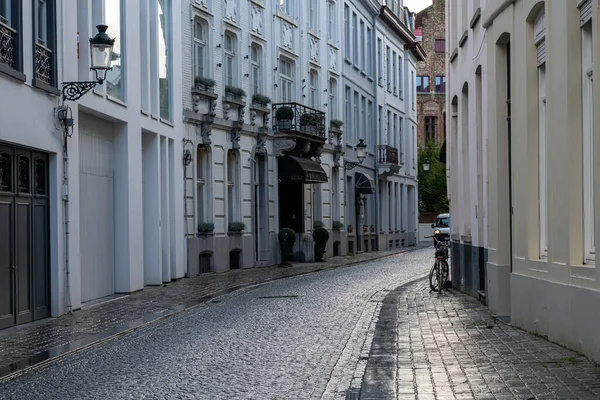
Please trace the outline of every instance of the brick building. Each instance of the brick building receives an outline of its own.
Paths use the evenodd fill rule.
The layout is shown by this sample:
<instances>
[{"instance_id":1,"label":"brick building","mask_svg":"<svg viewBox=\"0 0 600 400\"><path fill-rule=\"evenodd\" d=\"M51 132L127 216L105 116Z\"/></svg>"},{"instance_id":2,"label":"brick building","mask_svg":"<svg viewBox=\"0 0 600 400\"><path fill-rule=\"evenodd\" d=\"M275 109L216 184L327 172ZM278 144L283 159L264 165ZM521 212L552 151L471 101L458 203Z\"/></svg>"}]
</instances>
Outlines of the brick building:
<instances>
[{"instance_id":1,"label":"brick building","mask_svg":"<svg viewBox=\"0 0 600 400\"><path fill-rule=\"evenodd\" d=\"M422 46L427 55L425 62L419 64L416 84L417 90L418 112L418 145L422 146L426 138L434 139L441 145L445 138L445 107L446 71L445 56L446 52L445 39L445 0L434 0L432 5L418 13L416 19L416 35L422 37Z\"/></svg>"}]
</instances>

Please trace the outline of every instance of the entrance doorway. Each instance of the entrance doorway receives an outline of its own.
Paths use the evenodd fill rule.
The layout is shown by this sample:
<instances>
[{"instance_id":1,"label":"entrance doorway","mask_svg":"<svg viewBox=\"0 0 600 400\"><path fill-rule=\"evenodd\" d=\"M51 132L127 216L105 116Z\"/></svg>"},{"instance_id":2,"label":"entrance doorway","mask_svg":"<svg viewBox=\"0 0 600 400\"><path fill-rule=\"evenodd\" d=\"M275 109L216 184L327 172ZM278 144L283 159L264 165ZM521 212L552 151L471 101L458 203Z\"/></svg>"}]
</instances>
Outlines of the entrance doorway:
<instances>
[{"instance_id":1,"label":"entrance doorway","mask_svg":"<svg viewBox=\"0 0 600 400\"><path fill-rule=\"evenodd\" d=\"M49 205L48 158L47 154L6 146L0 146L0 329L22 324L50 316L49 265Z\"/></svg>"},{"instance_id":2,"label":"entrance doorway","mask_svg":"<svg viewBox=\"0 0 600 400\"><path fill-rule=\"evenodd\" d=\"M297 233L304 233L304 184L301 182L280 182L279 187L280 211L280 229L287 227L292 229Z\"/></svg>"},{"instance_id":3,"label":"entrance doorway","mask_svg":"<svg viewBox=\"0 0 600 400\"><path fill-rule=\"evenodd\" d=\"M265 156L257 154L254 169L254 220L255 258L256 261L264 261L269 260L269 220L268 197L268 172L266 158Z\"/></svg>"}]
</instances>

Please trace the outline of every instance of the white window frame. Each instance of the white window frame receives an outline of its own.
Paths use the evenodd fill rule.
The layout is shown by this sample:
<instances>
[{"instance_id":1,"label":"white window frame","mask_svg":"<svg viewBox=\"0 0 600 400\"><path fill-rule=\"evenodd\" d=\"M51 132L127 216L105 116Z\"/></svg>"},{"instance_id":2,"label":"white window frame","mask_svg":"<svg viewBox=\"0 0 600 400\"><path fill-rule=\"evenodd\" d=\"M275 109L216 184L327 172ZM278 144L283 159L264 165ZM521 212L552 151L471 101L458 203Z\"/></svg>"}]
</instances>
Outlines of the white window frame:
<instances>
[{"instance_id":1,"label":"white window frame","mask_svg":"<svg viewBox=\"0 0 600 400\"><path fill-rule=\"evenodd\" d=\"M581 33L581 53L582 75L582 130L583 204L584 262L587 264L595 264L595 165L594 150L595 146L594 135L595 130L594 117L595 110L594 85L593 40L593 27L591 19L582 20Z\"/></svg>"},{"instance_id":2,"label":"white window frame","mask_svg":"<svg viewBox=\"0 0 600 400\"><path fill-rule=\"evenodd\" d=\"M392 92L391 71L391 59L390 61L391 54L391 50L390 46L386 46L386 73L387 91L391 93Z\"/></svg>"},{"instance_id":3,"label":"white window frame","mask_svg":"<svg viewBox=\"0 0 600 400\"><path fill-rule=\"evenodd\" d=\"M345 114L344 121L346 125L346 129L344 129L347 133L346 137L348 142L351 142L352 122L352 94L350 86L345 86Z\"/></svg>"},{"instance_id":4,"label":"white window frame","mask_svg":"<svg viewBox=\"0 0 600 400\"><path fill-rule=\"evenodd\" d=\"M330 120L337 119L339 119L339 116L337 114L337 83L336 79L330 77L329 82L329 86L328 90L329 94L329 100Z\"/></svg>"},{"instance_id":5,"label":"white window frame","mask_svg":"<svg viewBox=\"0 0 600 400\"><path fill-rule=\"evenodd\" d=\"M0 0L0 4L4 6L0 9L0 10L4 9L4 13L0 15L0 22L4 23L6 25L11 26L12 15L11 0Z\"/></svg>"},{"instance_id":6,"label":"white window frame","mask_svg":"<svg viewBox=\"0 0 600 400\"><path fill-rule=\"evenodd\" d=\"M392 73L393 93L396 97L397 93L397 77L396 58L397 56L395 51L392 50Z\"/></svg>"},{"instance_id":7,"label":"white window frame","mask_svg":"<svg viewBox=\"0 0 600 400\"><path fill-rule=\"evenodd\" d=\"M350 60L351 58L351 48L350 25L350 9L348 5L344 3L344 30L345 56L344 54L345 59Z\"/></svg>"},{"instance_id":8,"label":"white window frame","mask_svg":"<svg viewBox=\"0 0 600 400\"><path fill-rule=\"evenodd\" d=\"M282 103L292 102L294 98L295 74L295 64L292 60L285 58L280 58L278 72L279 70L279 77L280 99Z\"/></svg>"},{"instance_id":9,"label":"white window frame","mask_svg":"<svg viewBox=\"0 0 600 400\"><path fill-rule=\"evenodd\" d=\"M238 167L239 163L239 153L231 150L227 152L227 183L228 223L235 222L243 222L240 214L239 187L240 183Z\"/></svg>"},{"instance_id":10,"label":"white window frame","mask_svg":"<svg viewBox=\"0 0 600 400\"><path fill-rule=\"evenodd\" d=\"M401 54L399 54L398 57L398 76L399 74L398 88L399 92L398 95L400 99L403 99L403 58Z\"/></svg>"},{"instance_id":11,"label":"white window frame","mask_svg":"<svg viewBox=\"0 0 600 400\"><path fill-rule=\"evenodd\" d=\"M373 53L373 30L369 27L367 25L367 53L366 57L367 61L367 74L371 79L373 76L373 61L371 57Z\"/></svg>"},{"instance_id":12,"label":"white window frame","mask_svg":"<svg viewBox=\"0 0 600 400\"><path fill-rule=\"evenodd\" d=\"M360 104L361 126L361 130L359 133L358 139L366 139L365 134L366 136L367 128L367 112L366 108L367 106L366 97L361 95Z\"/></svg>"},{"instance_id":13,"label":"white window frame","mask_svg":"<svg viewBox=\"0 0 600 400\"><path fill-rule=\"evenodd\" d=\"M317 30L318 24L319 13L318 11L317 0L308 0L309 12L309 27L313 32Z\"/></svg>"},{"instance_id":14,"label":"white window frame","mask_svg":"<svg viewBox=\"0 0 600 400\"><path fill-rule=\"evenodd\" d=\"M333 0L329 0L328 5L328 40L331 42L335 42L337 39L337 26L336 2Z\"/></svg>"},{"instance_id":15,"label":"white window frame","mask_svg":"<svg viewBox=\"0 0 600 400\"><path fill-rule=\"evenodd\" d=\"M225 86L229 85L232 86L237 86L237 79L238 75L237 70L237 60L236 56L237 52L237 39L236 35L229 31L226 31L223 37L223 75L225 82ZM228 37L231 41L231 46L232 47L228 48Z\"/></svg>"},{"instance_id":16,"label":"white window frame","mask_svg":"<svg viewBox=\"0 0 600 400\"><path fill-rule=\"evenodd\" d=\"M365 131L365 135L367 134L366 132L372 132L373 127L374 129L373 123L374 105L372 101L368 99L367 104L367 130ZM368 140L369 148L370 150L374 150L374 148L375 144L373 140Z\"/></svg>"},{"instance_id":17,"label":"white window frame","mask_svg":"<svg viewBox=\"0 0 600 400\"><path fill-rule=\"evenodd\" d=\"M252 43L250 51L251 52L250 61L250 89L252 90L252 94L263 94L263 83L262 60L263 59L262 52L262 47L256 43Z\"/></svg>"},{"instance_id":18,"label":"white window frame","mask_svg":"<svg viewBox=\"0 0 600 400\"><path fill-rule=\"evenodd\" d=\"M363 72L367 71L366 70L366 40L365 23L361 18L360 20L359 26L360 28L360 67Z\"/></svg>"},{"instance_id":19,"label":"white window frame","mask_svg":"<svg viewBox=\"0 0 600 400\"><path fill-rule=\"evenodd\" d=\"M319 75L317 70L311 69L309 73L309 106L315 109L320 109L319 104Z\"/></svg>"},{"instance_id":20,"label":"white window frame","mask_svg":"<svg viewBox=\"0 0 600 400\"><path fill-rule=\"evenodd\" d=\"M278 0L279 2L281 11L291 17L295 17L295 10L296 0Z\"/></svg>"},{"instance_id":21,"label":"white window frame","mask_svg":"<svg viewBox=\"0 0 600 400\"><path fill-rule=\"evenodd\" d=\"M539 236L540 258L545 259L548 255L548 174L547 153L546 110L546 83L545 64L538 66L538 168L539 224Z\"/></svg>"},{"instance_id":22,"label":"white window frame","mask_svg":"<svg viewBox=\"0 0 600 400\"><path fill-rule=\"evenodd\" d=\"M378 65L378 84L383 87L383 42L381 38L377 38L377 43L378 61L377 59Z\"/></svg>"},{"instance_id":23,"label":"white window frame","mask_svg":"<svg viewBox=\"0 0 600 400\"><path fill-rule=\"evenodd\" d=\"M210 170L211 166L209 158L209 152L199 147L198 146L196 154L196 210L197 214L196 216L197 224L211 222L211 218L210 207L212 203L210 192L212 186L210 183Z\"/></svg>"},{"instance_id":24,"label":"white window frame","mask_svg":"<svg viewBox=\"0 0 600 400\"><path fill-rule=\"evenodd\" d=\"M359 61L358 46L358 17L357 15L354 11L352 14L352 49L353 55L352 59L355 66L358 66Z\"/></svg>"},{"instance_id":25,"label":"white window frame","mask_svg":"<svg viewBox=\"0 0 600 400\"><path fill-rule=\"evenodd\" d=\"M48 3L44 0L37 0L37 6L36 15L37 19L36 22L36 42L48 48Z\"/></svg>"},{"instance_id":26,"label":"white window frame","mask_svg":"<svg viewBox=\"0 0 600 400\"><path fill-rule=\"evenodd\" d=\"M208 62L208 53L207 38L208 32L206 20L196 18L194 19L193 34L194 58L193 67L194 77L200 76L209 78L210 73L210 69L207 68ZM199 28L202 33L202 37L200 38L197 33Z\"/></svg>"},{"instance_id":27,"label":"white window frame","mask_svg":"<svg viewBox=\"0 0 600 400\"><path fill-rule=\"evenodd\" d=\"M360 119L359 108L360 96L358 92L354 91L353 101L354 123L352 135L352 143L357 143L358 141L360 125Z\"/></svg>"}]
</instances>

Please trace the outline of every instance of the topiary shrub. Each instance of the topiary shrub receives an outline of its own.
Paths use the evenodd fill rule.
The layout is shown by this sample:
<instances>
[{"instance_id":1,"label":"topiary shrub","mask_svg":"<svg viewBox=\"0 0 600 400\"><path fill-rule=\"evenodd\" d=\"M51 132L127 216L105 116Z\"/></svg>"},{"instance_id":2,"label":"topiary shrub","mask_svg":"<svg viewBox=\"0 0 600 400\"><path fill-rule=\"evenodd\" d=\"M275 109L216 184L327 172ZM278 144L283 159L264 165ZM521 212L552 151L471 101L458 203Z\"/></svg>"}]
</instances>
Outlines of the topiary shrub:
<instances>
[{"instance_id":1,"label":"topiary shrub","mask_svg":"<svg viewBox=\"0 0 600 400\"><path fill-rule=\"evenodd\" d=\"M278 235L278 239L280 243L286 243L291 244L295 243L296 239L296 234L294 230L290 228L283 228L279 231Z\"/></svg>"},{"instance_id":2,"label":"topiary shrub","mask_svg":"<svg viewBox=\"0 0 600 400\"><path fill-rule=\"evenodd\" d=\"M214 223L210 222L204 222L198 224L198 233L201 234L212 233L214 230Z\"/></svg>"},{"instance_id":3,"label":"topiary shrub","mask_svg":"<svg viewBox=\"0 0 600 400\"><path fill-rule=\"evenodd\" d=\"M321 227L316 229L315 229L312 234L313 239L317 242L327 242L329 238L329 233L325 228Z\"/></svg>"},{"instance_id":4,"label":"topiary shrub","mask_svg":"<svg viewBox=\"0 0 600 400\"><path fill-rule=\"evenodd\" d=\"M228 225L228 231L231 232L237 233L242 232L245 230L246 226L244 222L230 222Z\"/></svg>"},{"instance_id":5,"label":"topiary shrub","mask_svg":"<svg viewBox=\"0 0 600 400\"><path fill-rule=\"evenodd\" d=\"M288 106L283 106L279 108L278 108L276 112L276 118L279 120L290 120L294 118L294 112L292 108Z\"/></svg>"}]
</instances>

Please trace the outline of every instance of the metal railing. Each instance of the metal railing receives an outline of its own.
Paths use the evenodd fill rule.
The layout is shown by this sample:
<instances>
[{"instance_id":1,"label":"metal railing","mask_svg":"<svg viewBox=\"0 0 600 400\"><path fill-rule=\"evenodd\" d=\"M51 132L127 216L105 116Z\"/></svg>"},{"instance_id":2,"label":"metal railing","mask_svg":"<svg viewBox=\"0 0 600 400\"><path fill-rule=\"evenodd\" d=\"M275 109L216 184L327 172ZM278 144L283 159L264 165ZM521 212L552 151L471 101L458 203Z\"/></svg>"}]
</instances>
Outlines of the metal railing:
<instances>
[{"instance_id":1,"label":"metal railing","mask_svg":"<svg viewBox=\"0 0 600 400\"><path fill-rule=\"evenodd\" d=\"M16 68L16 45L17 47L16 37L17 31L5 24L0 21L0 63L8 66L13 69Z\"/></svg>"},{"instance_id":2,"label":"metal railing","mask_svg":"<svg viewBox=\"0 0 600 400\"><path fill-rule=\"evenodd\" d=\"M399 161L399 153L397 149L388 145L379 145L378 148L379 159L379 163L386 164L391 164L398 165Z\"/></svg>"},{"instance_id":3,"label":"metal railing","mask_svg":"<svg viewBox=\"0 0 600 400\"><path fill-rule=\"evenodd\" d=\"M325 120L325 112L320 111L303 105L298 103L278 103L272 105L273 125L274 132L287 132L291 131L300 132L325 138L326 137Z\"/></svg>"},{"instance_id":4,"label":"metal railing","mask_svg":"<svg viewBox=\"0 0 600 400\"><path fill-rule=\"evenodd\" d=\"M49 85L52 85L52 51L49 49L38 43L36 43L35 60L35 72L36 80L43 82Z\"/></svg>"}]
</instances>

